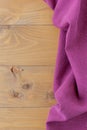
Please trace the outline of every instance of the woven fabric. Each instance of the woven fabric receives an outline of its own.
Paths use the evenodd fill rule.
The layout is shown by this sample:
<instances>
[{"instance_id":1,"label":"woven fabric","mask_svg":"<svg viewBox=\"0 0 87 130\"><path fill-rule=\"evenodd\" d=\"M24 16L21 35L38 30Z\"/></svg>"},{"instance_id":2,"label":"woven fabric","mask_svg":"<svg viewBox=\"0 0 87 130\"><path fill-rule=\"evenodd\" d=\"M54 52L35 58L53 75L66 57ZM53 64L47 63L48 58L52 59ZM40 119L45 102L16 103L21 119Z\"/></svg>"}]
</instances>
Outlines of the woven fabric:
<instances>
[{"instance_id":1,"label":"woven fabric","mask_svg":"<svg viewBox=\"0 0 87 130\"><path fill-rule=\"evenodd\" d=\"M53 20L53 24L60 29L60 35L58 43L58 51L56 59L56 63L54 75L54 84L53 89L57 104L51 107L49 113L46 123L46 129L49 130L87 130L87 0L44 0L49 6L53 11L53 15L52 20Z\"/></svg>"}]
</instances>

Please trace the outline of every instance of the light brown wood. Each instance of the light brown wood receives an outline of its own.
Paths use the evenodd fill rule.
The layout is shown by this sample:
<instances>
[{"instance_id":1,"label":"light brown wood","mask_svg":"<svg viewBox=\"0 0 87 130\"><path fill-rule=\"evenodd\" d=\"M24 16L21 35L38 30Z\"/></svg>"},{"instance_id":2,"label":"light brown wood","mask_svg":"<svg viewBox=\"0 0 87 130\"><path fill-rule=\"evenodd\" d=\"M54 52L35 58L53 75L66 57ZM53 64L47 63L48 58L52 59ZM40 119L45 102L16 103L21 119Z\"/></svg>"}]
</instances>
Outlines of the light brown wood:
<instances>
[{"instance_id":1,"label":"light brown wood","mask_svg":"<svg viewBox=\"0 0 87 130\"><path fill-rule=\"evenodd\" d=\"M25 108L18 108L20 109L12 108L0 108L0 130L45 130L45 123L47 118L46 118L48 114L49 110L49 108L36 108L38 109L33 108L29 109Z\"/></svg>"},{"instance_id":2,"label":"light brown wood","mask_svg":"<svg viewBox=\"0 0 87 130\"><path fill-rule=\"evenodd\" d=\"M57 52L58 48L59 30L54 26L52 21L53 13L53 12L43 0L0 0L0 130L45 130L46 128L46 122L48 115L50 109L56 102L53 92L54 67L55 65Z\"/></svg>"},{"instance_id":3,"label":"light brown wood","mask_svg":"<svg viewBox=\"0 0 87 130\"><path fill-rule=\"evenodd\" d=\"M0 0L0 25L23 25L27 24L30 25L34 24L32 25L46 24L50 24L50 25L54 23L52 21L51 18L53 14L53 11L51 10L49 10L48 6L42 1L44 0L33 0L35 1L31 0Z\"/></svg>"},{"instance_id":4,"label":"light brown wood","mask_svg":"<svg viewBox=\"0 0 87 130\"><path fill-rule=\"evenodd\" d=\"M34 26L5 26L1 26L0 37L0 64L3 65L12 65L10 64L17 65L54 65L56 57L55 57L57 49L58 43L57 44L58 31L55 27L51 26L38 26L40 27Z\"/></svg>"},{"instance_id":5,"label":"light brown wood","mask_svg":"<svg viewBox=\"0 0 87 130\"><path fill-rule=\"evenodd\" d=\"M31 107L48 107L55 103L55 101L54 96L52 91L53 83L54 68L52 67L38 67L40 66L33 67L29 67L17 66L19 67L13 66L7 66L1 67L0 65L0 107Z\"/></svg>"}]
</instances>

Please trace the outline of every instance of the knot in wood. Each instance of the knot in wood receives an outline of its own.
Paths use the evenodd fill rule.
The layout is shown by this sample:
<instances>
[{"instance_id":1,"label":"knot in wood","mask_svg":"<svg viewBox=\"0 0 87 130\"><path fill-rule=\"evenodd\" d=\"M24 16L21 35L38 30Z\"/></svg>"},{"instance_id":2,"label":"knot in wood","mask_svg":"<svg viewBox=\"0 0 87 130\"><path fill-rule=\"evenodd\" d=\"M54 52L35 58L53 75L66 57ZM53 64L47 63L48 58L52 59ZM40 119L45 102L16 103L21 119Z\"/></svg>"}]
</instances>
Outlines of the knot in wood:
<instances>
[{"instance_id":1,"label":"knot in wood","mask_svg":"<svg viewBox=\"0 0 87 130\"><path fill-rule=\"evenodd\" d=\"M15 98L19 98L23 97L23 94L14 90L11 90L10 92L11 96Z\"/></svg>"},{"instance_id":2,"label":"knot in wood","mask_svg":"<svg viewBox=\"0 0 87 130\"><path fill-rule=\"evenodd\" d=\"M28 83L24 83L22 86L22 88L27 90L28 89L32 88L32 84Z\"/></svg>"},{"instance_id":3,"label":"knot in wood","mask_svg":"<svg viewBox=\"0 0 87 130\"><path fill-rule=\"evenodd\" d=\"M54 99L55 98L54 95L53 91L51 90L47 92L47 98L50 99Z\"/></svg>"}]
</instances>

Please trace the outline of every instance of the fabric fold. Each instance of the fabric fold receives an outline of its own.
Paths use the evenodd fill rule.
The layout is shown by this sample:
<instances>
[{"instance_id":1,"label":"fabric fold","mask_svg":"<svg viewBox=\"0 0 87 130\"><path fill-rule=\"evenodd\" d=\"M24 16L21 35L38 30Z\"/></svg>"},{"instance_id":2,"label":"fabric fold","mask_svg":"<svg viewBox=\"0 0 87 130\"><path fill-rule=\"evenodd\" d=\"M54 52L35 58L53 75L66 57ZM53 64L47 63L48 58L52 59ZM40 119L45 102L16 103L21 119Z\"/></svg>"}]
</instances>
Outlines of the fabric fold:
<instances>
[{"instance_id":1,"label":"fabric fold","mask_svg":"<svg viewBox=\"0 0 87 130\"><path fill-rule=\"evenodd\" d=\"M56 63L54 77L54 84L53 88L55 97L57 101L57 104L51 107L49 113L46 123L46 129L49 130L87 130L87 0L66 0L68 1L62 0L44 0L54 12L52 19L55 26L59 28L60 28L60 35L58 43L59 44L58 48L58 52L56 58Z\"/></svg>"},{"instance_id":2,"label":"fabric fold","mask_svg":"<svg viewBox=\"0 0 87 130\"><path fill-rule=\"evenodd\" d=\"M50 7L50 8L54 10L56 5L57 5L57 1L59 0L44 0Z\"/></svg>"}]
</instances>

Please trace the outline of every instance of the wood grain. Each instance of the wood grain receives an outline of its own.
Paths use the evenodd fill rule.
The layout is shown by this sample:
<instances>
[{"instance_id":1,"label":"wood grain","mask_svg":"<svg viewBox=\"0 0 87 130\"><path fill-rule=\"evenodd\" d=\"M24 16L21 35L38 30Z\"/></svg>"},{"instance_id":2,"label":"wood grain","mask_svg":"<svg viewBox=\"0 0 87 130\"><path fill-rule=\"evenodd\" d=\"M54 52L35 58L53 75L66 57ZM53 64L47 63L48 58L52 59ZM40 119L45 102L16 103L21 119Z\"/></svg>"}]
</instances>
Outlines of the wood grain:
<instances>
[{"instance_id":1,"label":"wood grain","mask_svg":"<svg viewBox=\"0 0 87 130\"><path fill-rule=\"evenodd\" d=\"M46 122L50 108L52 105L56 104L56 101L53 92L54 66L55 66L57 50L58 50L59 30L55 27L54 26L52 21L53 13L53 12L43 0L0 0L0 130L45 130L46 128Z\"/></svg>"},{"instance_id":2,"label":"wood grain","mask_svg":"<svg viewBox=\"0 0 87 130\"><path fill-rule=\"evenodd\" d=\"M30 66L32 67L16 66L4 66L0 67L0 107L30 107L28 108L35 107L48 107L55 103L55 99L53 94L52 87L53 83L54 67L44 67L38 66L34 67Z\"/></svg>"},{"instance_id":3,"label":"wood grain","mask_svg":"<svg viewBox=\"0 0 87 130\"><path fill-rule=\"evenodd\" d=\"M55 64L56 54L58 43L57 44L58 36L58 30L52 26L38 26L40 27L34 26L1 26L0 33L0 64L3 65L12 65L10 64L17 65L53 65Z\"/></svg>"},{"instance_id":4,"label":"wood grain","mask_svg":"<svg viewBox=\"0 0 87 130\"><path fill-rule=\"evenodd\" d=\"M36 108L38 109L32 108L33 109L21 108L18 109L14 108L0 108L0 130L44 130L45 128L45 123L47 118L46 117L48 114L49 108Z\"/></svg>"},{"instance_id":5,"label":"wood grain","mask_svg":"<svg viewBox=\"0 0 87 130\"><path fill-rule=\"evenodd\" d=\"M53 23L51 19L51 18L53 14L52 10L49 10L48 6L42 1L44 0L33 0L35 1L31 0L0 0L0 25L26 25L26 24L30 25L34 24L32 25L42 25L40 24L48 25L46 24L52 25Z\"/></svg>"}]
</instances>

